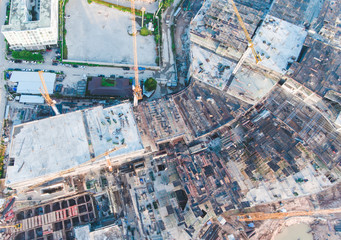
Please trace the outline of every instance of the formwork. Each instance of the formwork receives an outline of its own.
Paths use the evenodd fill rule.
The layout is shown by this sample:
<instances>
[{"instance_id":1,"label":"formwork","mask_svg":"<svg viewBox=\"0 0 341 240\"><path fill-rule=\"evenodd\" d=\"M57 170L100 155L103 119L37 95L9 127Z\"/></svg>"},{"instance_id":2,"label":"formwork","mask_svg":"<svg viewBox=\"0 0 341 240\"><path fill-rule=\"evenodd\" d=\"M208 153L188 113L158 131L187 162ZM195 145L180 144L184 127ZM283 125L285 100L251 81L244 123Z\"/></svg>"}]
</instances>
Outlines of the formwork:
<instances>
[{"instance_id":1,"label":"formwork","mask_svg":"<svg viewBox=\"0 0 341 240\"><path fill-rule=\"evenodd\" d=\"M54 239L74 239L74 235L73 228L81 225L88 224L96 220L96 216L93 197L89 193L85 193L68 198L60 199L60 200L35 206L30 208L21 209L15 213L15 222L22 225L20 229L10 229L12 232L12 239L18 240L31 239L39 239L43 240Z\"/></svg>"}]
</instances>

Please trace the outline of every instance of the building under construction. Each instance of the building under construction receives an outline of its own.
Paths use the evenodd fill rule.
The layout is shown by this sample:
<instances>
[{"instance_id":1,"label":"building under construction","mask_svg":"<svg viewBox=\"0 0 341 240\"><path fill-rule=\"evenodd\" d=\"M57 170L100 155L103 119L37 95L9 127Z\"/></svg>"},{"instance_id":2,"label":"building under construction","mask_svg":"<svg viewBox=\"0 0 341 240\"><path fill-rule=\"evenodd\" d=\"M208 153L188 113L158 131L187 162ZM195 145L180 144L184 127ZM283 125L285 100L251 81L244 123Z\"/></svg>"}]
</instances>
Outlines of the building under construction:
<instances>
[{"instance_id":1,"label":"building under construction","mask_svg":"<svg viewBox=\"0 0 341 240\"><path fill-rule=\"evenodd\" d=\"M19 229L12 228L8 230L15 240L30 239L74 239L74 228L78 226L94 222L96 219L95 206L93 198L90 194L82 194L60 200L54 201L41 205L37 205L32 208L21 209L16 213L14 221L21 226Z\"/></svg>"},{"instance_id":2,"label":"building under construction","mask_svg":"<svg viewBox=\"0 0 341 240\"><path fill-rule=\"evenodd\" d=\"M192 42L211 50L220 55L237 60L242 56L248 45L248 43L242 28L239 23L233 8L229 0L211 0L205 2L203 6L191 23L190 38ZM253 35L260 24L263 16L268 8L270 7L271 0L262 1L260 0L255 1L243 0L236 0L235 3L238 10L244 22L246 29L251 36Z\"/></svg>"},{"instance_id":3,"label":"building under construction","mask_svg":"<svg viewBox=\"0 0 341 240\"><path fill-rule=\"evenodd\" d=\"M6 177L6 185L13 188L25 188L31 184L41 181L51 180L62 175L69 175L78 174L91 168L106 166L104 156L108 155L112 164L119 164L135 157L143 155L144 149L135 121L131 105L127 103L119 105L103 109L101 106L56 116L46 119L35 121L14 126L11 136L11 141L9 149L9 160ZM115 147L119 150L112 151ZM103 155L102 159L97 157Z\"/></svg>"}]
</instances>

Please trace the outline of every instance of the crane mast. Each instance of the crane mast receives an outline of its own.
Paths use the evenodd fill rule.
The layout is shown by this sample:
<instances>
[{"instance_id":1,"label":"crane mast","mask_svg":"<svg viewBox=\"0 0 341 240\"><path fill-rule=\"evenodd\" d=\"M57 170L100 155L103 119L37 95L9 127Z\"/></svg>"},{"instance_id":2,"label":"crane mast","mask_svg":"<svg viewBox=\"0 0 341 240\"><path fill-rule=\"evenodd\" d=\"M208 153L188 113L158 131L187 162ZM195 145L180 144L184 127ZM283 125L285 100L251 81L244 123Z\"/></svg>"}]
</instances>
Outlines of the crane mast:
<instances>
[{"instance_id":1,"label":"crane mast","mask_svg":"<svg viewBox=\"0 0 341 240\"><path fill-rule=\"evenodd\" d=\"M271 219L281 219L289 217L300 216L322 215L326 215L336 213L341 213L341 208L337 208L333 209L324 209L309 211L303 211L283 212L270 213L258 212L237 215L238 220L247 222L252 221L257 221Z\"/></svg>"},{"instance_id":2,"label":"crane mast","mask_svg":"<svg viewBox=\"0 0 341 240\"><path fill-rule=\"evenodd\" d=\"M233 7L234 11L237 16L239 23L243 30L246 38L249 44L249 49L250 47L255 58L257 64L261 60L260 56L259 56L254 48L254 45L251 38L250 37L243 21L236 6L234 1L233 0L229 0ZM246 59L244 58L241 60L243 61Z\"/></svg>"},{"instance_id":3,"label":"crane mast","mask_svg":"<svg viewBox=\"0 0 341 240\"><path fill-rule=\"evenodd\" d=\"M133 89L134 93L134 106L137 106L138 104L138 100L141 100L143 96L142 95L142 90L140 86L139 80L138 67L137 48L137 43L136 38L137 32L136 27L135 4L135 0L131 0L132 21L132 29L133 41L134 61L134 67L135 81L135 85Z\"/></svg>"},{"instance_id":4,"label":"crane mast","mask_svg":"<svg viewBox=\"0 0 341 240\"><path fill-rule=\"evenodd\" d=\"M112 171L112 167L111 162L109 157L108 159L109 154L114 152L122 148L126 148L126 144L123 144L119 146L105 152L91 159L86 162L79 165L75 167L69 168L71 169L64 170L59 173L58 174L46 179L42 182L35 183L35 184L30 186L19 192L18 193L26 192L39 186L54 179L58 177L62 177L62 176L71 172L75 170L79 167L85 165L89 163L92 163L104 157L106 157L106 161L108 166L109 171Z\"/></svg>"},{"instance_id":5,"label":"crane mast","mask_svg":"<svg viewBox=\"0 0 341 240\"><path fill-rule=\"evenodd\" d=\"M56 115L58 115L60 114L55 104L56 102L50 98L45 82L45 81L43 77L43 71L39 71L39 76L43 87L43 91L40 87L40 91L46 102L52 108Z\"/></svg>"}]
</instances>

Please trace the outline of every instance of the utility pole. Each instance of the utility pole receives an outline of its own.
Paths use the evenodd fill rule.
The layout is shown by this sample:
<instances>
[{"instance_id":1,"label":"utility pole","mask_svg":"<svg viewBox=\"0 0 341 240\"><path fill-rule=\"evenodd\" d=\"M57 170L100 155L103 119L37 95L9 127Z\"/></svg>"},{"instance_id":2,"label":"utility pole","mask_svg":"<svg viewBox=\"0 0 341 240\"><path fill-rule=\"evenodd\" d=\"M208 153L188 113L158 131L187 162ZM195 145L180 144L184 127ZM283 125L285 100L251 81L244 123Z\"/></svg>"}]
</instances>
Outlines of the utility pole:
<instances>
[{"instance_id":1,"label":"utility pole","mask_svg":"<svg viewBox=\"0 0 341 240\"><path fill-rule=\"evenodd\" d=\"M142 29L144 26L144 14L146 10L143 6L141 9L142 13Z\"/></svg>"}]
</instances>

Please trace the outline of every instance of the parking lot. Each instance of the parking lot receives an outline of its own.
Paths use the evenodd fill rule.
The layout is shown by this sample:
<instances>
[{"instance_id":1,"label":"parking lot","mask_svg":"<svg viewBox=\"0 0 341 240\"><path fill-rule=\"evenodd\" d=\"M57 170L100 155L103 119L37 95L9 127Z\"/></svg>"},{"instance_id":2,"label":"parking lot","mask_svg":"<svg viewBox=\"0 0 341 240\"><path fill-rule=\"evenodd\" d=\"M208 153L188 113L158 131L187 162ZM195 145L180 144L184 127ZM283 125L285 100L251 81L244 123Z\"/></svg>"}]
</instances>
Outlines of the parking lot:
<instances>
[{"instance_id":1,"label":"parking lot","mask_svg":"<svg viewBox=\"0 0 341 240\"><path fill-rule=\"evenodd\" d=\"M131 25L131 21L130 14L122 12L118 10L93 3L89 4L83 0L74 0L67 3L65 13L67 17L65 25L67 31L66 38L66 43L68 50L68 59L78 61L89 61L106 63L127 64L133 65L133 38L128 34L128 30ZM152 66L156 66L155 60L156 58L156 45L154 40L154 36L141 36L137 35L138 61L139 65Z\"/></svg>"}]
</instances>

